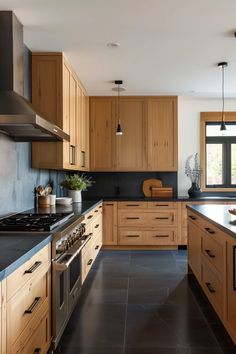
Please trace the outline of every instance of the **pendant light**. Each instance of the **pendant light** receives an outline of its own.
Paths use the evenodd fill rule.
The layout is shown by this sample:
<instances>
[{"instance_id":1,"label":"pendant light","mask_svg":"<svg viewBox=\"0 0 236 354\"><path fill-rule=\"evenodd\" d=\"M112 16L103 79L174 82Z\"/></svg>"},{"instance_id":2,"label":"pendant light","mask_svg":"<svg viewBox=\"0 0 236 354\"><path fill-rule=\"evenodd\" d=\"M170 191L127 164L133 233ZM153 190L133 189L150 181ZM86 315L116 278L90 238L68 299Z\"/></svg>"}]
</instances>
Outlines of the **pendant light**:
<instances>
[{"instance_id":1,"label":"pendant light","mask_svg":"<svg viewBox=\"0 0 236 354\"><path fill-rule=\"evenodd\" d=\"M226 129L226 125L224 119L224 103L225 99L224 86L224 70L228 65L228 63L226 62L221 62L219 63L218 64L218 68L219 66L222 70L222 113L221 122L220 131L225 131Z\"/></svg>"},{"instance_id":2,"label":"pendant light","mask_svg":"<svg viewBox=\"0 0 236 354\"><path fill-rule=\"evenodd\" d=\"M121 127L120 116L120 89L121 91L120 85L124 84L122 80L115 80L115 84L117 85L117 90L118 94L117 99L117 111L116 109L117 115L117 122L118 122L117 126L116 135L119 136L123 135L123 132Z\"/></svg>"}]
</instances>

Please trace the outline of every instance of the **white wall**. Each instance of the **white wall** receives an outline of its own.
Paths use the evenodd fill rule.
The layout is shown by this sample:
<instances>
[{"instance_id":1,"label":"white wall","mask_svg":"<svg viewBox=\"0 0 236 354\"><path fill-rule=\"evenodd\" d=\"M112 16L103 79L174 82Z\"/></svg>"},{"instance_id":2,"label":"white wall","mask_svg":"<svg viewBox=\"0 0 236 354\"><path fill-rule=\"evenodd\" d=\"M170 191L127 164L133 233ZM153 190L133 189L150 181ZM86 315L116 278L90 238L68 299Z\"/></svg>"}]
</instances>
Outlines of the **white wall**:
<instances>
[{"instance_id":1,"label":"white wall","mask_svg":"<svg viewBox=\"0 0 236 354\"><path fill-rule=\"evenodd\" d=\"M220 99L206 99L194 98L179 96L178 101L178 149L179 161L178 184L178 195L181 196L187 195L187 191L190 187L191 183L189 179L184 173L186 157L197 152L200 153L200 112L215 111L221 111L222 104ZM236 99L226 99L225 104L225 111L236 111Z\"/></svg>"}]
</instances>

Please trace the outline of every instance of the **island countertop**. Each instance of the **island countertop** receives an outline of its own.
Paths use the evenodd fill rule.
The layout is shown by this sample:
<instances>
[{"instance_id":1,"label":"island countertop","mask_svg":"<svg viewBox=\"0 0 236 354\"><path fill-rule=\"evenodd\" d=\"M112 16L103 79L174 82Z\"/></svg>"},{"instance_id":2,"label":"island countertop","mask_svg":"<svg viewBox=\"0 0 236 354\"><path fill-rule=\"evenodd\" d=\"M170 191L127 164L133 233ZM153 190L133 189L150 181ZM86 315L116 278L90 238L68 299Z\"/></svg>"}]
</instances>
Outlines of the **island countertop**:
<instances>
[{"instance_id":1,"label":"island countertop","mask_svg":"<svg viewBox=\"0 0 236 354\"><path fill-rule=\"evenodd\" d=\"M225 232L236 239L236 215L234 215L230 214L228 210L231 209L235 209L235 204L229 205L212 205L200 204L198 205L187 205L187 209L193 211L201 216L210 222L214 224L223 231Z\"/></svg>"}]
</instances>

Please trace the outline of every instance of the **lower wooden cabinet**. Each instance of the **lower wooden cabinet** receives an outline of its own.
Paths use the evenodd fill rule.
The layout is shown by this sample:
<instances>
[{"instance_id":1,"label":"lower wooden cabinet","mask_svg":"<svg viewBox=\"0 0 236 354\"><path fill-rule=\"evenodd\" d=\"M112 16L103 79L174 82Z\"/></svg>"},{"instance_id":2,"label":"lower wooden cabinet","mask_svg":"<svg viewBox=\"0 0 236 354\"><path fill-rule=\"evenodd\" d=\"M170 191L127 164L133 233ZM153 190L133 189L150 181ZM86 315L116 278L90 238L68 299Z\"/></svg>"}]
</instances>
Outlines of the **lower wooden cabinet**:
<instances>
[{"instance_id":1,"label":"lower wooden cabinet","mask_svg":"<svg viewBox=\"0 0 236 354\"><path fill-rule=\"evenodd\" d=\"M118 242L117 235L117 202L104 202L103 205L103 245L108 246L113 246L117 245L117 240Z\"/></svg>"},{"instance_id":2,"label":"lower wooden cabinet","mask_svg":"<svg viewBox=\"0 0 236 354\"><path fill-rule=\"evenodd\" d=\"M188 262L191 269L222 322L236 345L236 240L200 215L189 210L188 213Z\"/></svg>"},{"instance_id":3,"label":"lower wooden cabinet","mask_svg":"<svg viewBox=\"0 0 236 354\"><path fill-rule=\"evenodd\" d=\"M1 319L0 334L3 336L1 341L0 350L0 354L20 354L39 353L46 354L51 344L51 312L50 308L51 298L51 258L50 245L47 245L2 282L3 287L0 292L2 292L0 304ZM30 277L22 277L23 270L31 269ZM19 281L21 278L21 284Z\"/></svg>"}]
</instances>

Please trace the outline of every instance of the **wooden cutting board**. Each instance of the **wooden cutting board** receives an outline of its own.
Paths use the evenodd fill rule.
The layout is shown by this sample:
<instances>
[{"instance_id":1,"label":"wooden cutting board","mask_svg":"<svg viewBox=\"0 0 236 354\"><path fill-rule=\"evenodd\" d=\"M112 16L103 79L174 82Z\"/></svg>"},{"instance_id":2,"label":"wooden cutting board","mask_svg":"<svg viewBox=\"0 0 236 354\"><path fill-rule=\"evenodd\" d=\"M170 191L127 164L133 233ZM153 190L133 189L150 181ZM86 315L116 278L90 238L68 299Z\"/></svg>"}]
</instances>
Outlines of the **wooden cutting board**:
<instances>
[{"instance_id":1,"label":"wooden cutting board","mask_svg":"<svg viewBox=\"0 0 236 354\"><path fill-rule=\"evenodd\" d=\"M146 179L148 180L144 180L143 185L143 192L145 196L146 197L150 197L152 196L151 191L151 187L162 187L162 181L159 179Z\"/></svg>"}]
</instances>

